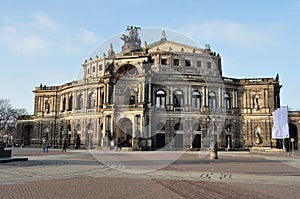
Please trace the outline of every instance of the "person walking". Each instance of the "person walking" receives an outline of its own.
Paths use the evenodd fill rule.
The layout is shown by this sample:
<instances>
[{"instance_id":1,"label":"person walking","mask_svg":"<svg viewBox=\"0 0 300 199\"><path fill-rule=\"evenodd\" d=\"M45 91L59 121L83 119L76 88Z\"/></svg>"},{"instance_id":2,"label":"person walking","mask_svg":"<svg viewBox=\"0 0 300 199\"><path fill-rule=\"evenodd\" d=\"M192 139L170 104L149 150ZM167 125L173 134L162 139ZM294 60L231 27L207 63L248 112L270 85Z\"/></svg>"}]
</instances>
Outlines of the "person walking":
<instances>
[{"instance_id":1,"label":"person walking","mask_svg":"<svg viewBox=\"0 0 300 199\"><path fill-rule=\"evenodd\" d=\"M43 140L43 152L48 152L48 148L47 141L45 140Z\"/></svg>"},{"instance_id":2,"label":"person walking","mask_svg":"<svg viewBox=\"0 0 300 199\"><path fill-rule=\"evenodd\" d=\"M67 142L65 138L64 137L63 143L62 152L66 152L67 146Z\"/></svg>"}]
</instances>

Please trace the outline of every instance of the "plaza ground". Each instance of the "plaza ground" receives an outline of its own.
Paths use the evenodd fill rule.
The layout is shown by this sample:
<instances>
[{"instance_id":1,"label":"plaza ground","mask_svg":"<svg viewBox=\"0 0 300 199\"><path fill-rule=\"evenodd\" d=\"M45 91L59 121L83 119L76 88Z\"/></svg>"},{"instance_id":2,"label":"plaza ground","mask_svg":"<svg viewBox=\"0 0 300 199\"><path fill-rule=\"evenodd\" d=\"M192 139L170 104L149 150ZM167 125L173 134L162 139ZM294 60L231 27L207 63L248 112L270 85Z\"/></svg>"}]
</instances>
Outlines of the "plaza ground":
<instances>
[{"instance_id":1,"label":"plaza ground","mask_svg":"<svg viewBox=\"0 0 300 199\"><path fill-rule=\"evenodd\" d=\"M0 198L300 198L300 156L298 151L292 154L281 154L277 152L219 152L219 160L210 160L206 152L166 152L162 151L152 152L124 152L93 150L67 150L67 154L58 149L50 149L48 153L36 148L13 148L13 157L28 157L28 161L4 163L0 164Z\"/></svg>"}]
</instances>

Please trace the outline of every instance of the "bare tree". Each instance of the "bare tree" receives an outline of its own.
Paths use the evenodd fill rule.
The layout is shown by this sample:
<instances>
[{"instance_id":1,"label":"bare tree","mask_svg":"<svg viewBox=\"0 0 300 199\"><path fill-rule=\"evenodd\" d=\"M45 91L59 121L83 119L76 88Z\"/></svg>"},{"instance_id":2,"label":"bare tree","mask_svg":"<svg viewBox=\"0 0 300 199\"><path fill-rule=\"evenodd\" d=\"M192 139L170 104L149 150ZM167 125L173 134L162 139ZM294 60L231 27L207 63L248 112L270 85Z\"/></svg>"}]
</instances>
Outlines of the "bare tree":
<instances>
[{"instance_id":1,"label":"bare tree","mask_svg":"<svg viewBox=\"0 0 300 199\"><path fill-rule=\"evenodd\" d=\"M4 136L8 136L8 133L14 132L16 129L17 121L19 116L28 114L26 110L24 109L17 109L12 106L9 100L5 99L0 99L0 134L3 139Z\"/></svg>"}]
</instances>

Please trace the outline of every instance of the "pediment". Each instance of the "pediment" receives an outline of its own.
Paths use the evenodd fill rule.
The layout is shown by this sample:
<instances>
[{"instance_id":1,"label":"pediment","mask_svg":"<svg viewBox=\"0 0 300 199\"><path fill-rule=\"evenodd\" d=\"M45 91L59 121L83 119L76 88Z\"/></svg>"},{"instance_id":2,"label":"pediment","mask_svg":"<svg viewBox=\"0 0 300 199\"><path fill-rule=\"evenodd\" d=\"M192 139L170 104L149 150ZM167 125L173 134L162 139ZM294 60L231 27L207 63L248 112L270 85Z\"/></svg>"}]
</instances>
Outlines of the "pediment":
<instances>
[{"instance_id":1,"label":"pediment","mask_svg":"<svg viewBox=\"0 0 300 199\"><path fill-rule=\"evenodd\" d=\"M160 41L153 43L148 46L148 52L152 52L161 51L171 52L182 53L182 52L187 53L204 53L204 50L201 48L196 47L183 44L172 41L166 40L160 40Z\"/></svg>"}]
</instances>

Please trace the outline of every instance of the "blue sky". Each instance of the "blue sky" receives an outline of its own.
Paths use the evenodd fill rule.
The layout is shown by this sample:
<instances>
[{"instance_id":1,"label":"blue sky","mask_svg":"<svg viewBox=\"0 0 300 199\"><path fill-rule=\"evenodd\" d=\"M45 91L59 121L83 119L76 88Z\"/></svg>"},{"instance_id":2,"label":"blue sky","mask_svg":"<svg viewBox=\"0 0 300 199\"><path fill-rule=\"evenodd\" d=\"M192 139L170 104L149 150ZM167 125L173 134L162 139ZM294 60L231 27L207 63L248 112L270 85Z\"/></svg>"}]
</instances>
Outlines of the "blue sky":
<instances>
[{"instance_id":1,"label":"blue sky","mask_svg":"<svg viewBox=\"0 0 300 199\"><path fill-rule=\"evenodd\" d=\"M56 0L48 1L44 0L8 1L2 0L0 10L0 64L1 76L0 80L1 90L0 98L10 99L15 107L26 108L29 113L33 113L33 95L32 90L41 83L48 85L59 85L76 79L82 63L97 46L108 38L125 30L127 25L146 27L160 27L176 30L193 39L201 48L208 42L212 49L222 55L223 65L223 75L232 78L275 77L278 72L283 87L281 91L282 105L288 105L291 110L300 110L299 97L299 81L300 64L298 63L300 26L300 0L271 0L259 1L219 0L209 1L199 0L173 1L141 0L122 1L112 0L105 1L87 0Z\"/></svg>"}]
</instances>

